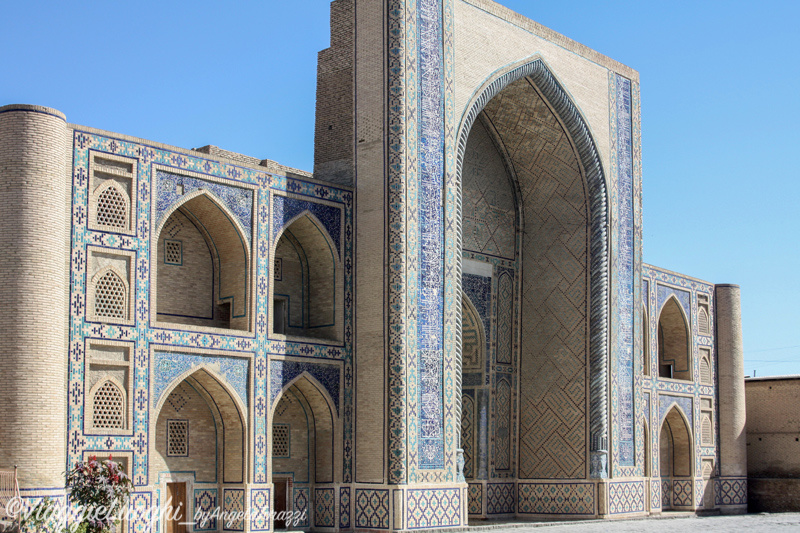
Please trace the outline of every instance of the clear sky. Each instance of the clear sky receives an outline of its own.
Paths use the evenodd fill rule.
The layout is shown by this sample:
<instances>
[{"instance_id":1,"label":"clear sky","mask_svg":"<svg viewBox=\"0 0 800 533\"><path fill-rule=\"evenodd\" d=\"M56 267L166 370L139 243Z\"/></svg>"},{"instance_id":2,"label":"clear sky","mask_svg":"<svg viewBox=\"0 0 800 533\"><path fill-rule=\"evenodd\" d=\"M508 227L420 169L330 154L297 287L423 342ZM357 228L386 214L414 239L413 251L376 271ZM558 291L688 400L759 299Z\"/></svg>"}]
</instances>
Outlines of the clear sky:
<instances>
[{"instance_id":1,"label":"clear sky","mask_svg":"<svg viewBox=\"0 0 800 533\"><path fill-rule=\"evenodd\" d=\"M737 283L742 289L746 373L759 375L800 374L800 208L800 173L798 163L800 152L800 59L800 1L649 1L504 0L505 5L641 72L643 148L645 262L718 283ZM71 2L30 0L4 3L0 20L0 104L25 103L53 106L66 114L68 121L187 148L208 144L312 171L316 53L329 44L328 0L215 2L205 1Z\"/></svg>"}]
</instances>

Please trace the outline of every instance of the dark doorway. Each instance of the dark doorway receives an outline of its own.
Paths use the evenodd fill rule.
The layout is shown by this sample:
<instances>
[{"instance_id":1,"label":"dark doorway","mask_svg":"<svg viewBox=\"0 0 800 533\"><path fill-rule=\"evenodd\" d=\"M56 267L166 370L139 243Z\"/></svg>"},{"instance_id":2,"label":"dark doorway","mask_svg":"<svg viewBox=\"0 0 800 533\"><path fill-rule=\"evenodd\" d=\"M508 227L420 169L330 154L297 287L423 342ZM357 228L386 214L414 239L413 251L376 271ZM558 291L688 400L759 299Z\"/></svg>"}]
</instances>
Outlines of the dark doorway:
<instances>
[{"instance_id":1,"label":"dark doorway","mask_svg":"<svg viewBox=\"0 0 800 533\"><path fill-rule=\"evenodd\" d=\"M169 506L167 510L166 521L166 533L187 533L186 523L186 482L178 483L167 483L167 501Z\"/></svg>"}]
</instances>

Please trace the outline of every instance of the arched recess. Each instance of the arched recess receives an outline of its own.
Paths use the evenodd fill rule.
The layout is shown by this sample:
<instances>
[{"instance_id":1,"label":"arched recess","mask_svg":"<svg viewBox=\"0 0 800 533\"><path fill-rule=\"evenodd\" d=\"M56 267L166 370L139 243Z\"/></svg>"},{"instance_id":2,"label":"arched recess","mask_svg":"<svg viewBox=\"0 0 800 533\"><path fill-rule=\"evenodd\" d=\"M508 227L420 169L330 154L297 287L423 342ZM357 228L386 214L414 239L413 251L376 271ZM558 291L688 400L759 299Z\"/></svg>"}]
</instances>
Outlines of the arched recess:
<instances>
[{"instance_id":1,"label":"arched recess","mask_svg":"<svg viewBox=\"0 0 800 533\"><path fill-rule=\"evenodd\" d=\"M460 378L462 385L460 448L464 451L464 475L466 479L472 479L478 476L479 470L478 459L480 455L479 449L485 445L486 437L483 433L484 428L481 422L481 414L477 408L476 401L483 404L485 396L484 392L486 356L486 334L481 316L468 296L462 292L461 306L462 328L461 336L462 340L462 370ZM483 414L483 421L485 426L485 414Z\"/></svg>"},{"instance_id":2,"label":"arched recess","mask_svg":"<svg viewBox=\"0 0 800 533\"><path fill-rule=\"evenodd\" d=\"M494 73L474 96L462 118L458 134L458 153L455 182L457 188L461 188L466 147L477 118L493 135L519 191L519 230L521 267L520 319L520 368L519 475L520 479L605 477L607 473L608 434L607 405L608 229L609 225L606 183L601 161L585 119L541 59L534 59ZM564 390L570 390L561 413L553 413L547 401L556 395L565 398ZM548 444L556 434L570 435L567 445L548 453ZM453 207L459 224L464 224L459 201ZM458 230L456 238L459 259L462 241ZM587 439L591 453L586 450Z\"/></svg>"},{"instance_id":3,"label":"arched recess","mask_svg":"<svg viewBox=\"0 0 800 533\"><path fill-rule=\"evenodd\" d=\"M691 489L693 473L693 443L691 427L685 414L677 405L673 405L662 422L659 438L660 472L663 488L668 491L664 494L664 509L691 506L692 493ZM682 499L688 497L688 502Z\"/></svg>"},{"instance_id":4,"label":"arched recess","mask_svg":"<svg viewBox=\"0 0 800 533\"><path fill-rule=\"evenodd\" d=\"M649 326L650 328L649 318L647 313L647 309L643 306L642 315L642 351L643 355L642 372L644 376L650 376L651 372L650 345L650 333Z\"/></svg>"},{"instance_id":5,"label":"arched recess","mask_svg":"<svg viewBox=\"0 0 800 533\"><path fill-rule=\"evenodd\" d=\"M309 502L316 501L315 495L318 490L330 490L334 483L341 481L341 453L339 424L334 404L322 385L308 373L304 372L285 386L275 401L271 416L271 427L272 481L275 487L274 511L294 511L302 513L305 508L312 517ZM286 524L277 524L282 527Z\"/></svg>"},{"instance_id":6,"label":"arched recess","mask_svg":"<svg viewBox=\"0 0 800 533\"><path fill-rule=\"evenodd\" d=\"M195 490L212 490L221 496L226 488L241 488L248 480L248 450L246 410L238 396L213 369L201 365L175 379L162 396L156 408L155 425L151 427L151 458L150 462L151 482L162 490L162 494L181 494L187 499L185 509L191 509ZM172 492L175 485L183 487L176 493Z\"/></svg>"},{"instance_id":7,"label":"arched recess","mask_svg":"<svg viewBox=\"0 0 800 533\"><path fill-rule=\"evenodd\" d=\"M279 234L274 248L272 296L273 310L271 325L273 334L306 337L340 341L343 333L343 277L336 247L324 226L312 213L305 211L291 220Z\"/></svg>"},{"instance_id":8,"label":"arched recess","mask_svg":"<svg viewBox=\"0 0 800 533\"><path fill-rule=\"evenodd\" d=\"M250 328L250 258L249 241L235 217L213 193L201 189L186 195L185 199L164 216L157 230L154 270L157 276L155 297L158 320L172 323L245 330Z\"/></svg>"},{"instance_id":9,"label":"arched recess","mask_svg":"<svg viewBox=\"0 0 800 533\"><path fill-rule=\"evenodd\" d=\"M692 381L692 361L690 353L690 333L688 322L680 304L675 297L670 297L663 306L658 320L658 343L659 377Z\"/></svg>"}]
</instances>

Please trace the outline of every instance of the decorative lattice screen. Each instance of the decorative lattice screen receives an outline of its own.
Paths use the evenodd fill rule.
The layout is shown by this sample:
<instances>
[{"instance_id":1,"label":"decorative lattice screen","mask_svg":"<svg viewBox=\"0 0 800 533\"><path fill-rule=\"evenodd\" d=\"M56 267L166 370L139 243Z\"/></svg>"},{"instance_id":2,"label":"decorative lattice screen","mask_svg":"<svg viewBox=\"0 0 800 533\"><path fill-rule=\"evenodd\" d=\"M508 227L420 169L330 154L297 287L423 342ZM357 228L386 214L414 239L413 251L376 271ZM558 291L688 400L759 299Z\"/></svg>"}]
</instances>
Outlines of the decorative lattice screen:
<instances>
[{"instance_id":1,"label":"decorative lattice screen","mask_svg":"<svg viewBox=\"0 0 800 533\"><path fill-rule=\"evenodd\" d=\"M167 420L167 456L175 457L188 456L188 420Z\"/></svg>"},{"instance_id":2,"label":"decorative lattice screen","mask_svg":"<svg viewBox=\"0 0 800 533\"><path fill-rule=\"evenodd\" d=\"M166 240L164 244L166 249L164 250L165 256L165 263L169 264L178 265L182 265L182 245L181 241Z\"/></svg>"},{"instance_id":3,"label":"decorative lattice screen","mask_svg":"<svg viewBox=\"0 0 800 533\"><path fill-rule=\"evenodd\" d=\"M713 445L714 440L713 435L713 426L710 415L706 414L703 415L702 426L701 441L703 446L709 446Z\"/></svg>"},{"instance_id":4,"label":"decorative lattice screen","mask_svg":"<svg viewBox=\"0 0 800 533\"><path fill-rule=\"evenodd\" d=\"M99 317L103 317L127 319L126 292L125 285L121 278L112 271L107 271L97 283L95 290L95 315Z\"/></svg>"},{"instance_id":5,"label":"decorative lattice screen","mask_svg":"<svg viewBox=\"0 0 800 533\"><path fill-rule=\"evenodd\" d=\"M272 450L273 457L279 457L286 458L290 457L290 449L289 438L290 432L289 425L281 424L273 424L273 436L272 440L273 444L273 452Z\"/></svg>"},{"instance_id":6,"label":"decorative lattice screen","mask_svg":"<svg viewBox=\"0 0 800 533\"><path fill-rule=\"evenodd\" d=\"M123 229L127 229L127 202L125 198L115 187L111 186L101 193L97 201L96 220L97 224Z\"/></svg>"},{"instance_id":7,"label":"decorative lattice screen","mask_svg":"<svg viewBox=\"0 0 800 533\"><path fill-rule=\"evenodd\" d=\"M711 371L710 364L706 356L702 356L700 363L700 379L701 383L706 384L711 384L712 382Z\"/></svg>"},{"instance_id":8,"label":"decorative lattice screen","mask_svg":"<svg viewBox=\"0 0 800 533\"><path fill-rule=\"evenodd\" d=\"M108 429L125 429L125 414L124 397L122 392L115 384L110 381L106 381L96 392L93 399L93 412L92 423L95 428Z\"/></svg>"},{"instance_id":9,"label":"decorative lattice screen","mask_svg":"<svg viewBox=\"0 0 800 533\"><path fill-rule=\"evenodd\" d=\"M698 322L699 330L700 334L707 335L709 334L709 316L707 312L704 308L700 308L698 315Z\"/></svg>"}]
</instances>

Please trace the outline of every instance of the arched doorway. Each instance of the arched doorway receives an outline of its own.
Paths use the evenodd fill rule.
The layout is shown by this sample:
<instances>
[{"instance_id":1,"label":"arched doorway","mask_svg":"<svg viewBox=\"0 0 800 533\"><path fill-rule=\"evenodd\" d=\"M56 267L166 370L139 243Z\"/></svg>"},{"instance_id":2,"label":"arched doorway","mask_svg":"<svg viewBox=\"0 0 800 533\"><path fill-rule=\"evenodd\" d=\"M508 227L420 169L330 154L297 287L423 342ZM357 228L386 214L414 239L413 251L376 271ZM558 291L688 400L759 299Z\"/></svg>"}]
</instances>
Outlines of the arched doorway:
<instances>
[{"instance_id":1,"label":"arched doorway","mask_svg":"<svg viewBox=\"0 0 800 533\"><path fill-rule=\"evenodd\" d=\"M319 504L332 505L334 494L334 482L342 476L337 466L341 451L337 445L338 416L332 402L321 385L310 374L304 373L284 388L276 401L272 416L272 481L274 486L273 509L277 515L274 525L275 529L293 529L311 527L335 527L334 515L322 509L317 510L313 507ZM298 518L295 523L280 516L281 510Z\"/></svg>"},{"instance_id":2,"label":"arched doorway","mask_svg":"<svg viewBox=\"0 0 800 533\"><path fill-rule=\"evenodd\" d=\"M670 297L662 308L658 324L658 341L659 377L692 381L692 366L689 341L690 337L688 323L679 302L674 297Z\"/></svg>"},{"instance_id":3,"label":"arched doorway","mask_svg":"<svg viewBox=\"0 0 800 533\"><path fill-rule=\"evenodd\" d=\"M496 432L489 463L494 465L488 477L531 479L580 479L605 473L607 445L605 371L607 358L605 336L607 262L605 229L608 225L605 182L595 146L579 113L542 61L535 61L508 72L486 84L463 119L459 140L459 167L462 189L463 264L484 262L495 288L496 303L492 308L492 337L498 340L491 355L492 413L491 427L498 428L509 418L508 433ZM499 342L507 331L512 342Z\"/></svg>"},{"instance_id":4,"label":"arched doorway","mask_svg":"<svg viewBox=\"0 0 800 533\"><path fill-rule=\"evenodd\" d=\"M178 379L166 390L157 407L156 423L151 436L153 447L151 469L163 505L178 510L170 517L164 517L163 530L170 533L181 533L185 530L182 522L191 522L199 511L209 513L207 523L194 527L215 530L222 525L210 514L227 499L243 497L247 474L247 427L246 410L235 392L210 368L201 367Z\"/></svg>"},{"instance_id":5,"label":"arched doorway","mask_svg":"<svg viewBox=\"0 0 800 533\"><path fill-rule=\"evenodd\" d=\"M312 214L306 211L293 219L281 232L274 249L272 296L273 306L272 334L335 340L341 340L343 329L343 287L342 274L335 245L322 223Z\"/></svg>"},{"instance_id":6,"label":"arched doorway","mask_svg":"<svg viewBox=\"0 0 800 533\"><path fill-rule=\"evenodd\" d=\"M688 510L693 509L693 460L692 431L685 415L677 406L673 406L663 420L659 438L660 459L659 463L662 485L662 510Z\"/></svg>"},{"instance_id":7,"label":"arched doorway","mask_svg":"<svg viewBox=\"0 0 800 533\"><path fill-rule=\"evenodd\" d=\"M211 193L201 189L189 194L161 222L157 232L157 248L155 256L157 320L170 323L243 330L250 328L249 263L249 241L236 221L236 217Z\"/></svg>"}]
</instances>

